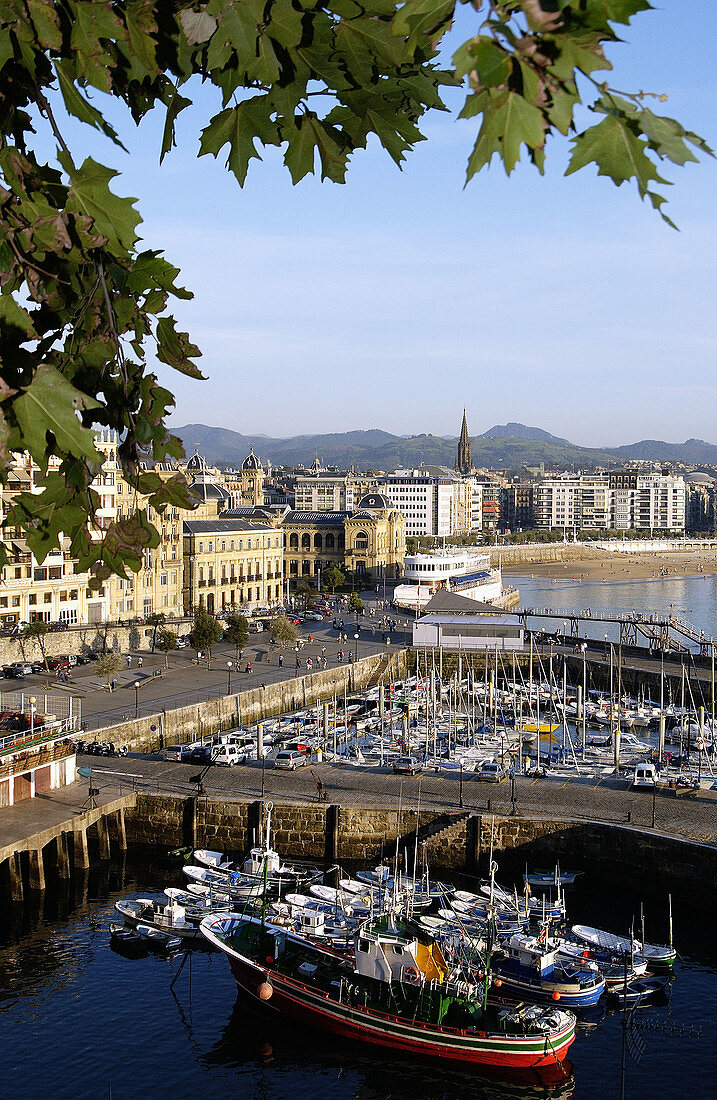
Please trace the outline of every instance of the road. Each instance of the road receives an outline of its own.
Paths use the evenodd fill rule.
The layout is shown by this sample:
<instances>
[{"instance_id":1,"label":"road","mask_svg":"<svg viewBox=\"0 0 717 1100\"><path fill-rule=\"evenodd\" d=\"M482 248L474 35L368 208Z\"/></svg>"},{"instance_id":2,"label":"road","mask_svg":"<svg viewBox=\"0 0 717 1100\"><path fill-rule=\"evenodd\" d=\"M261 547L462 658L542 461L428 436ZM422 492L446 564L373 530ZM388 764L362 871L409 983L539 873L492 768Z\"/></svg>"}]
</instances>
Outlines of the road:
<instances>
[{"instance_id":1,"label":"road","mask_svg":"<svg viewBox=\"0 0 717 1100\"><path fill-rule=\"evenodd\" d=\"M200 702L267 684L306 672L306 661L310 656L315 671L322 648L326 649L327 667L336 667L338 650L343 650L344 662L387 650L383 637L387 630L380 625L384 613L400 624L400 628L388 635L392 645L402 647L409 638L411 616L379 610L372 596L363 595L367 607L377 612L374 620L364 614L357 627L354 614L340 613L348 640L339 644L331 616L320 622L304 622L299 626L301 647L298 656L293 647L271 649L268 633L251 634L237 669L235 647L220 643L214 648L211 661L199 660L191 649L176 650L169 655L166 669L164 655L143 650L129 652L130 664L115 675L116 689L110 693L105 679L98 677L93 663L74 668L67 684L45 674L29 676L24 680L0 680L3 692L24 692L28 695L46 692L80 699L84 726L89 732L127 719ZM284 658L283 668L278 663L280 652ZM245 672L247 662L252 664L252 672ZM297 656L301 665L297 673Z\"/></svg>"}]
</instances>

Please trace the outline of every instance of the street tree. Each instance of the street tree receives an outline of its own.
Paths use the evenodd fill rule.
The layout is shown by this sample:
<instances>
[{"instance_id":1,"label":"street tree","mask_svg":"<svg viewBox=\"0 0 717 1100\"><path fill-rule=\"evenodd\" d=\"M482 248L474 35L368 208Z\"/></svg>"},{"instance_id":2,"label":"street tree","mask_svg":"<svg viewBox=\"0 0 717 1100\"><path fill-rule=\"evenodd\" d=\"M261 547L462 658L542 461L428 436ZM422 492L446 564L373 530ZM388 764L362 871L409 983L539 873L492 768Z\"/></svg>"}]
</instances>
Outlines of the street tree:
<instances>
[{"instance_id":1,"label":"street tree","mask_svg":"<svg viewBox=\"0 0 717 1100\"><path fill-rule=\"evenodd\" d=\"M475 141L466 166L469 180L497 158L509 174L524 154L542 174L548 151L568 139L567 176L591 165L619 186L629 180L665 219L662 166L683 164L711 151L698 135L652 109L666 97L655 91L618 91L610 85L608 51L634 16L652 7L647 0L480 0L458 7L457 0L265 0L211 0L128 3L106 0L0 0L0 482L6 483L14 455L27 450L41 469L37 485L15 497L5 521L23 531L31 552L41 561L65 533L79 570L92 569L92 583L99 587L112 572L139 571L144 551L160 542L146 509L192 505L183 476L162 477L151 465L184 456L180 441L165 426L175 400L148 366L154 359L197 379L200 350L175 322L170 302L192 296L178 281L179 270L156 249L140 248L137 200L122 195L115 170L85 154L82 125L120 147L132 149L132 129L153 113L161 115L160 161L172 152L179 115L200 126L198 153L222 159L241 186L264 147L278 147L294 184L318 169L322 178L344 183L350 159L375 138L397 166L423 137L419 125L427 111L444 110L443 88L464 89L461 117L473 121ZM92 430L98 426L119 432L118 462L142 503L105 527L94 521L100 498L92 487L103 460ZM451 54L445 41L459 11L470 36ZM206 84L222 99L217 111L211 95L195 95Z\"/></svg>"},{"instance_id":2,"label":"street tree","mask_svg":"<svg viewBox=\"0 0 717 1100\"><path fill-rule=\"evenodd\" d=\"M164 665L165 669L168 667L168 659L169 653L177 648L177 635L170 630L162 628L158 633L156 639L156 648L165 655Z\"/></svg>"},{"instance_id":3,"label":"street tree","mask_svg":"<svg viewBox=\"0 0 717 1100\"><path fill-rule=\"evenodd\" d=\"M333 595L336 588L342 586L345 582L345 575L336 564L331 563L324 569L322 578L324 586L330 588Z\"/></svg>"},{"instance_id":4,"label":"street tree","mask_svg":"<svg viewBox=\"0 0 717 1100\"><path fill-rule=\"evenodd\" d=\"M202 605L195 610L193 625L190 637L192 648L199 653L207 653L207 667L210 667L213 647L221 639L223 631L221 626L208 612Z\"/></svg>"},{"instance_id":5,"label":"street tree","mask_svg":"<svg viewBox=\"0 0 717 1100\"><path fill-rule=\"evenodd\" d=\"M166 615L161 612L154 612L147 616L146 623L153 628L152 636L151 651L153 653L157 644L158 628L166 622Z\"/></svg>"},{"instance_id":6,"label":"street tree","mask_svg":"<svg viewBox=\"0 0 717 1100\"><path fill-rule=\"evenodd\" d=\"M124 660L120 654L113 652L109 652L101 655L96 664L96 670L99 675L106 678L108 689L110 686L111 680L124 665Z\"/></svg>"},{"instance_id":7,"label":"street tree","mask_svg":"<svg viewBox=\"0 0 717 1100\"><path fill-rule=\"evenodd\" d=\"M295 642L300 634L295 624L290 622L288 618L282 614L278 614L271 622L270 628L272 637L277 641L282 649L285 644L290 644Z\"/></svg>"},{"instance_id":8,"label":"street tree","mask_svg":"<svg viewBox=\"0 0 717 1100\"><path fill-rule=\"evenodd\" d=\"M249 636L248 621L245 615L241 614L229 614L225 620L224 635L224 640L235 647L235 662L237 665L240 659L239 654L248 641Z\"/></svg>"},{"instance_id":9,"label":"street tree","mask_svg":"<svg viewBox=\"0 0 717 1100\"><path fill-rule=\"evenodd\" d=\"M36 620L25 625L23 629L23 638L36 641L39 647L45 668L47 671L47 657L45 643L45 638L49 630L48 624L42 621Z\"/></svg>"},{"instance_id":10,"label":"street tree","mask_svg":"<svg viewBox=\"0 0 717 1100\"><path fill-rule=\"evenodd\" d=\"M356 591L350 593L348 606L350 611L355 613L357 617L363 614L364 610L364 603Z\"/></svg>"}]
</instances>

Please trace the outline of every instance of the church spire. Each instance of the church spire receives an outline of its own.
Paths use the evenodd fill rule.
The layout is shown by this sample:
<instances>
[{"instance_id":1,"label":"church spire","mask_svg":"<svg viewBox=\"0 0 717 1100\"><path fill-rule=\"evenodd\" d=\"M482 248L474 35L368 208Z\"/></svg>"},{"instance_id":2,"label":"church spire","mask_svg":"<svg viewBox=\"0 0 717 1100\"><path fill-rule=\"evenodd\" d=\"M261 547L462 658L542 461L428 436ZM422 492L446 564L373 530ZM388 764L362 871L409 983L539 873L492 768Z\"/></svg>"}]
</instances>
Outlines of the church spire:
<instances>
[{"instance_id":1,"label":"church spire","mask_svg":"<svg viewBox=\"0 0 717 1100\"><path fill-rule=\"evenodd\" d=\"M466 412L464 407L461 431L458 446L457 459L455 466L456 471L465 475L469 473L472 468L472 462L470 438L468 432Z\"/></svg>"}]
</instances>

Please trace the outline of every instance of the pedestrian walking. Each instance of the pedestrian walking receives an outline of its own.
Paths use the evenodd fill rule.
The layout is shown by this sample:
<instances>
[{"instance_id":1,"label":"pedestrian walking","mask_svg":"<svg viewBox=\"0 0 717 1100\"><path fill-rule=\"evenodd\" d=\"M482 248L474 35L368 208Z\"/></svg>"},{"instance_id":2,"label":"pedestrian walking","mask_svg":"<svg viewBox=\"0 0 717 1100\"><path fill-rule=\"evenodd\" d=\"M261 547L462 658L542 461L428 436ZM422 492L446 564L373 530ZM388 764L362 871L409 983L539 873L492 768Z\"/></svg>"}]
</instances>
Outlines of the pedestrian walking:
<instances>
[{"instance_id":1,"label":"pedestrian walking","mask_svg":"<svg viewBox=\"0 0 717 1100\"><path fill-rule=\"evenodd\" d=\"M143 666L143 658L140 656L137 663L138 664L138 668L142 668Z\"/></svg>"},{"instance_id":2,"label":"pedestrian walking","mask_svg":"<svg viewBox=\"0 0 717 1100\"><path fill-rule=\"evenodd\" d=\"M297 656L295 660L295 669L298 671L300 668L300 658Z\"/></svg>"},{"instance_id":3,"label":"pedestrian walking","mask_svg":"<svg viewBox=\"0 0 717 1100\"><path fill-rule=\"evenodd\" d=\"M127 668L130 668L132 664L132 658L130 654L126 655L126 660Z\"/></svg>"},{"instance_id":4,"label":"pedestrian walking","mask_svg":"<svg viewBox=\"0 0 717 1100\"><path fill-rule=\"evenodd\" d=\"M284 655L280 653L278 659L278 667L282 669L284 662Z\"/></svg>"}]
</instances>

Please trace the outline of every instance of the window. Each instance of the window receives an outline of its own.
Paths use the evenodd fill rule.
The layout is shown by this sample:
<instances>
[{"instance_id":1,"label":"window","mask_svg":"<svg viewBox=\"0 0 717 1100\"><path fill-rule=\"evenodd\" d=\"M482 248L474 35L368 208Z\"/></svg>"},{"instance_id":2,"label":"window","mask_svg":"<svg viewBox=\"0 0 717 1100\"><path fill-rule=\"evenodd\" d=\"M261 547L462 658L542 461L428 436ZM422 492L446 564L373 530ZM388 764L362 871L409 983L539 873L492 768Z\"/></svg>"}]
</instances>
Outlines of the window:
<instances>
[{"instance_id":1,"label":"window","mask_svg":"<svg viewBox=\"0 0 717 1100\"><path fill-rule=\"evenodd\" d=\"M36 605L37 601L37 597L36 594L30 594L29 597L29 605L32 606Z\"/></svg>"},{"instance_id":2,"label":"window","mask_svg":"<svg viewBox=\"0 0 717 1100\"><path fill-rule=\"evenodd\" d=\"M249 539L247 541L247 549L252 549L252 541L253 540Z\"/></svg>"},{"instance_id":3,"label":"window","mask_svg":"<svg viewBox=\"0 0 717 1100\"><path fill-rule=\"evenodd\" d=\"M201 540L199 543L199 553L203 553L204 549L203 543Z\"/></svg>"},{"instance_id":4,"label":"window","mask_svg":"<svg viewBox=\"0 0 717 1100\"><path fill-rule=\"evenodd\" d=\"M34 581L42 581L47 580L48 572L46 567L40 567L34 569Z\"/></svg>"},{"instance_id":5,"label":"window","mask_svg":"<svg viewBox=\"0 0 717 1100\"><path fill-rule=\"evenodd\" d=\"M51 592L47 592L45 593L44 594L44 604L48 604L52 602L52 594ZM101 593L102 595L102 591L101 589Z\"/></svg>"},{"instance_id":6,"label":"window","mask_svg":"<svg viewBox=\"0 0 717 1100\"><path fill-rule=\"evenodd\" d=\"M78 589L71 589L69 595L70 600L78 600ZM128 582L128 589L130 586L131 582Z\"/></svg>"},{"instance_id":7,"label":"window","mask_svg":"<svg viewBox=\"0 0 717 1100\"><path fill-rule=\"evenodd\" d=\"M221 551L225 551L226 549L226 544L225 540L222 540L221 543Z\"/></svg>"},{"instance_id":8,"label":"window","mask_svg":"<svg viewBox=\"0 0 717 1100\"><path fill-rule=\"evenodd\" d=\"M210 540L208 544L208 552L211 553L213 552L213 540Z\"/></svg>"},{"instance_id":9,"label":"window","mask_svg":"<svg viewBox=\"0 0 717 1100\"><path fill-rule=\"evenodd\" d=\"M160 584L164 586L168 585L167 584L167 573L163 571L160 575Z\"/></svg>"}]
</instances>

